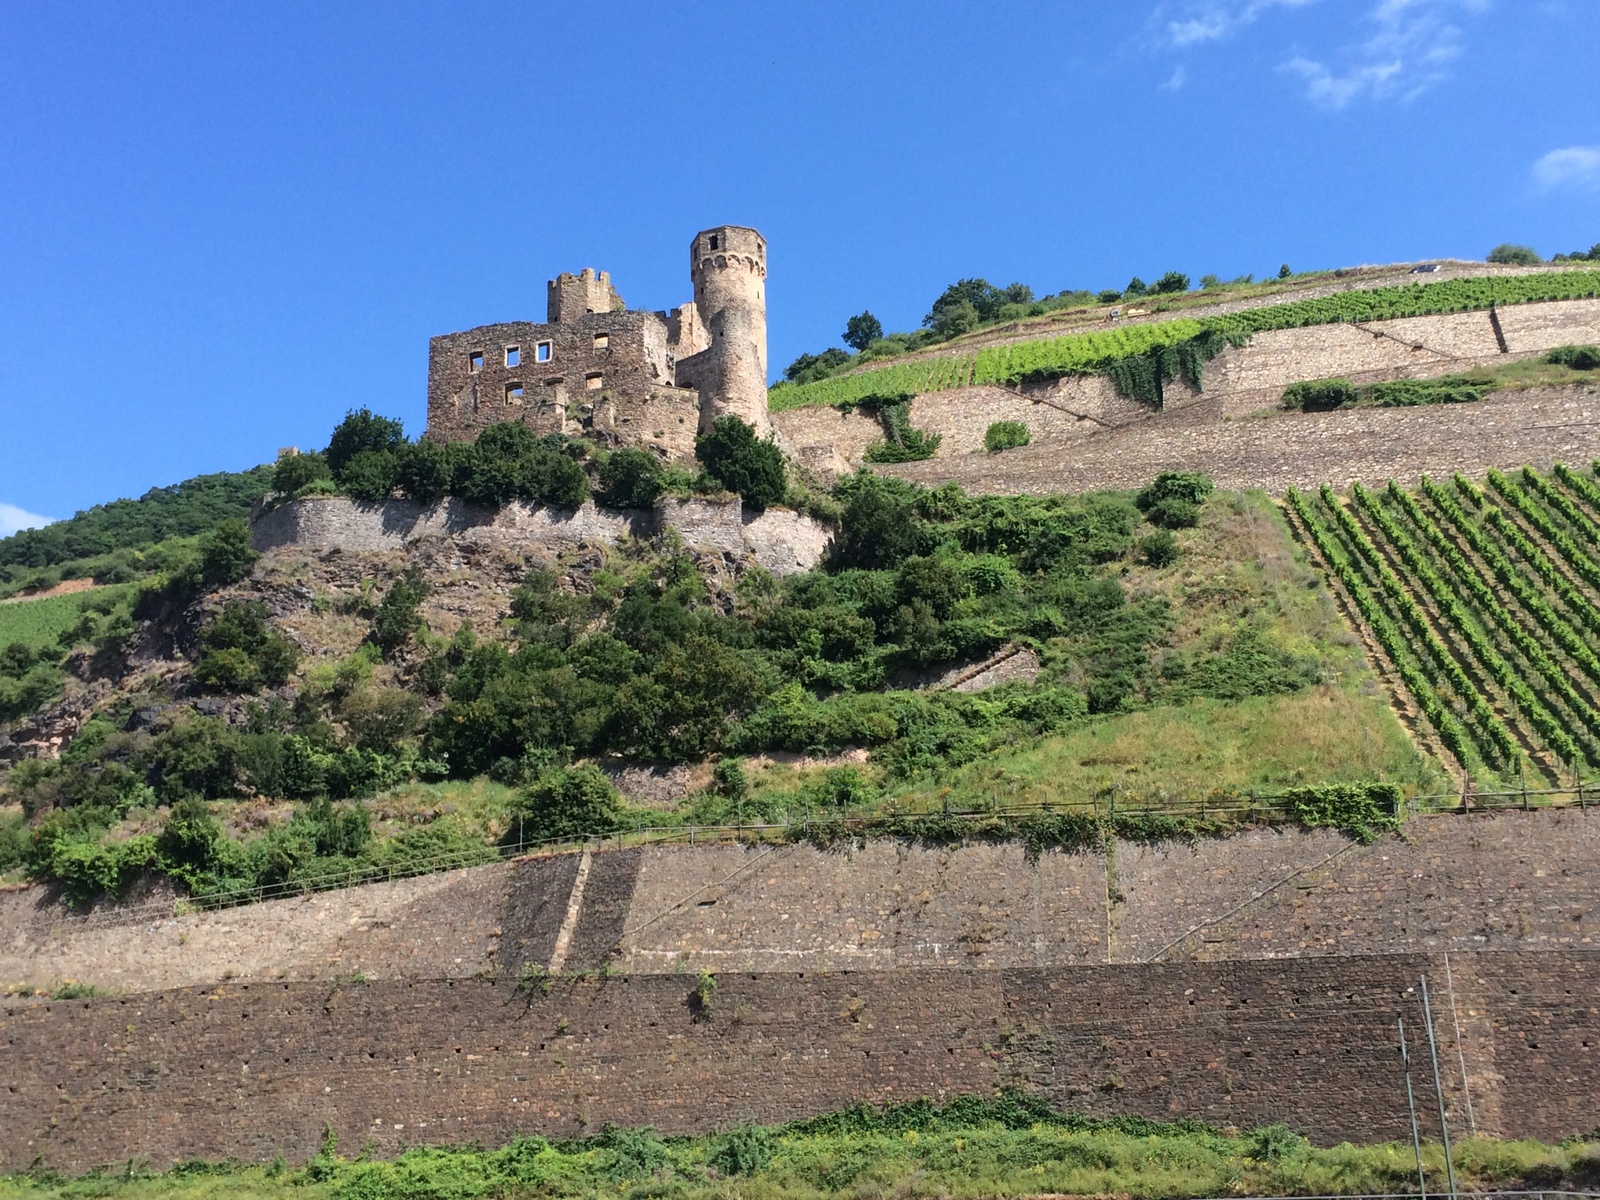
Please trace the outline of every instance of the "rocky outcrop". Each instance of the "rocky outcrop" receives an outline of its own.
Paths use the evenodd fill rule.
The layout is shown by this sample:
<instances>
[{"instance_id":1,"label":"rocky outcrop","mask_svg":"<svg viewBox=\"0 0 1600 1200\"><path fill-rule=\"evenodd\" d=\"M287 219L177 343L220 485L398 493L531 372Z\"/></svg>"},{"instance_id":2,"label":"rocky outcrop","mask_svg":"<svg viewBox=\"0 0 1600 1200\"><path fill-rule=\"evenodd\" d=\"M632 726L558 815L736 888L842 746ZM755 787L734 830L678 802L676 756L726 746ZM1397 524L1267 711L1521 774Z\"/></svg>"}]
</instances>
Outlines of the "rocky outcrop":
<instances>
[{"instance_id":1,"label":"rocky outcrop","mask_svg":"<svg viewBox=\"0 0 1600 1200\"><path fill-rule=\"evenodd\" d=\"M516 502L496 509L450 499L429 505L401 499L370 503L337 496L310 496L271 507L264 505L252 516L252 542L259 552L287 546L310 551L347 550L374 551L404 549L424 539L443 539L464 546L538 549L554 555L583 545L616 544L628 538L653 536L674 528L690 549L749 559L777 576L807 571L820 562L833 536L827 527L798 512L776 508L746 514L740 498L662 498L652 510L606 508L589 501L576 509Z\"/></svg>"}]
</instances>

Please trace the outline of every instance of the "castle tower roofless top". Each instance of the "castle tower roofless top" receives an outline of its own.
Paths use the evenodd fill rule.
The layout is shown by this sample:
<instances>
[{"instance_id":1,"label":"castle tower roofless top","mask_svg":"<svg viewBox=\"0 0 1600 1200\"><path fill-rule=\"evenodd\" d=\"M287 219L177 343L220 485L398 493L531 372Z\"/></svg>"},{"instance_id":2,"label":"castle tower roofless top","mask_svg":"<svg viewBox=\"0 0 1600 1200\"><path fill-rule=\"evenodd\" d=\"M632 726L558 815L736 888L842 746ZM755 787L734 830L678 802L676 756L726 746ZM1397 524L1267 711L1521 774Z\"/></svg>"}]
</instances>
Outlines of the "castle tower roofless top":
<instances>
[{"instance_id":1,"label":"castle tower roofless top","mask_svg":"<svg viewBox=\"0 0 1600 1200\"><path fill-rule=\"evenodd\" d=\"M698 387L703 399L700 425L706 429L717 416L735 414L765 435L772 433L767 400L767 349L765 299L767 260L765 238L753 228L725 225L699 232L691 243L691 274L696 309L711 337L711 348L695 358L693 385Z\"/></svg>"},{"instance_id":2,"label":"castle tower roofless top","mask_svg":"<svg viewBox=\"0 0 1600 1200\"><path fill-rule=\"evenodd\" d=\"M586 268L579 274L563 273L547 283L547 321L551 324L571 323L590 313L607 313L625 309L625 303L612 286L609 272Z\"/></svg>"}]
</instances>

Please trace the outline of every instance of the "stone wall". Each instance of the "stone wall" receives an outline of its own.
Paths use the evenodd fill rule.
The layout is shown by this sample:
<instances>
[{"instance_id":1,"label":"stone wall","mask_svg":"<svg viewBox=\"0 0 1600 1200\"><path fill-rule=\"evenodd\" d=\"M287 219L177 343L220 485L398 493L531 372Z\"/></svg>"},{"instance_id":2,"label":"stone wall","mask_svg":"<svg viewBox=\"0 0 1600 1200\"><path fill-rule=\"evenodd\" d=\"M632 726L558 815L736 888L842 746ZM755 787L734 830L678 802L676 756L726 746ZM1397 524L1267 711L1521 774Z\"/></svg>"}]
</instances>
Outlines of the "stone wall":
<instances>
[{"instance_id":1,"label":"stone wall","mask_svg":"<svg viewBox=\"0 0 1600 1200\"><path fill-rule=\"evenodd\" d=\"M694 1003L695 975L584 975L521 989L513 978L313 983L239 983L92 1000L0 1006L0 1168L77 1170L139 1156L158 1168L188 1157L309 1158L330 1126L344 1150L390 1154L415 1143L502 1143L517 1134L592 1135L607 1121L680 1133L799 1118L851 1104L1023 1089L1090 1116L1189 1117L1242 1128L1281 1120L1318 1141L1403 1139L1410 1133L1394 1021L1422 1029L1418 980L1430 978L1449 1115L1458 1138L1468 1130L1460 1065L1464 1059L1477 1131L1553 1139L1590 1128L1600 1075L1590 1043L1600 987L1600 952L1386 956L1050 969L730 973L719 976L709 1011ZM1437 1129L1429 1105L1419 1105L1426 1136Z\"/></svg>"},{"instance_id":2,"label":"stone wall","mask_svg":"<svg viewBox=\"0 0 1600 1200\"><path fill-rule=\"evenodd\" d=\"M1548 466L1555 461L1581 465L1600 455L1600 385L1501 391L1476 404L1384 409L1362 409L1229 420L1206 420L1198 412L1175 413L1068 444L1036 444L995 455L970 455L873 468L932 485L954 480L974 493L1047 493L1142 487L1164 470L1202 470L1222 488L1261 488L1278 494L1290 486L1305 488L1329 482L1341 487L1353 479L1375 487L1392 478L1412 482L1422 475L1447 476L1456 471L1479 476L1490 467Z\"/></svg>"},{"instance_id":3,"label":"stone wall","mask_svg":"<svg viewBox=\"0 0 1600 1200\"><path fill-rule=\"evenodd\" d=\"M954 479L974 491L1053 491L1142 486L1160 469L1203 469L1225 486L1268 488L1353 479L1381 482L1391 476L1514 465L1591 452L1587 429L1590 394L1546 390L1500 394L1479 405L1305 415L1277 413L1269 422L1259 418L1277 408L1284 387L1299 380L1341 375L1360 383L1446 374L1537 354L1562 344L1600 341L1600 299L1503 307L1496 315L1507 349L1502 351L1489 313L1471 312L1356 324L1323 325L1256 334L1246 347L1226 349L1206 367L1200 392L1178 381L1168 386L1165 409L1159 413L1117 394L1108 378L1088 375L1025 388L972 387L918 396L910 411L912 424L945 435L934 460L884 469L929 483ZM867 447L883 436L876 419L859 412L806 408L774 414L775 425L803 461L839 471L859 464ZM1002 419L1026 423L1035 445L995 456L982 451L982 437L989 424Z\"/></svg>"},{"instance_id":4,"label":"stone wall","mask_svg":"<svg viewBox=\"0 0 1600 1200\"><path fill-rule=\"evenodd\" d=\"M359 502L346 497L310 496L257 512L251 520L252 543L259 552L287 546L310 551L400 549L423 538L451 539L466 544L542 549L553 554L586 543L616 543L625 538L651 536L672 526L691 548L752 558L760 565L780 576L810 569L820 562L831 540L831 531L800 513L776 508L745 514L740 498L683 500L665 496L652 511L604 508L587 501L578 509L514 502L496 511L452 498L429 506L410 501Z\"/></svg>"},{"instance_id":5,"label":"stone wall","mask_svg":"<svg viewBox=\"0 0 1600 1200\"><path fill-rule=\"evenodd\" d=\"M1106 851L1028 856L1018 844L930 848L881 839L833 853L803 845L663 847L593 855L566 964L641 974L711 971L870 971L945 968L1019 969L1186 960L1243 960L1364 953L1423 953L1600 948L1592 928L1600 908L1600 814L1570 811L1416 818L1398 835L1363 846L1335 832L1261 827L1226 838L1151 846L1117 842ZM211 913L173 916L171 908L80 918L58 907L42 888L0 894L0 982L48 987L66 978L134 991L191 985L221 977L258 980L516 975L524 963L547 964L575 885L577 854L563 854Z\"/></svg>"}]
</instances>

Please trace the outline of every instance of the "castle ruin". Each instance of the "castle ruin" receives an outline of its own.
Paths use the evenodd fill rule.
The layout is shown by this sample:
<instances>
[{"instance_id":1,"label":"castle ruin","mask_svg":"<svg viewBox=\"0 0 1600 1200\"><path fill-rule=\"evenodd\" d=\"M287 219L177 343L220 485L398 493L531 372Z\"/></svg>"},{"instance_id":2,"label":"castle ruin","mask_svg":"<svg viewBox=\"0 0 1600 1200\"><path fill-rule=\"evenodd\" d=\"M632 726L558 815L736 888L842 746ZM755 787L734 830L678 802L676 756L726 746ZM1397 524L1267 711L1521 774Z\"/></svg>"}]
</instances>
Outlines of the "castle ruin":
<instances>
[{"instance_id":1,"label":"castle ruin","mask_svg":"<svg viewBox=\"0 0 1600 1200\"><path fill-rule=\"evenodd\" d=\"M429 354L427 438L442 442L469 440L494 423L518 420L536 432L594 437L611 444L649 447L668 459L692 457L695 435L723 415L737 415L767 437L773 432L767 409L766 248L764 236L752 228L725 225L697 233L691 244L692 301L668 312L629 310L606 272L563 273L547 283L547 321L499 323L431 338Z\"/></svg>"}]
</instances>

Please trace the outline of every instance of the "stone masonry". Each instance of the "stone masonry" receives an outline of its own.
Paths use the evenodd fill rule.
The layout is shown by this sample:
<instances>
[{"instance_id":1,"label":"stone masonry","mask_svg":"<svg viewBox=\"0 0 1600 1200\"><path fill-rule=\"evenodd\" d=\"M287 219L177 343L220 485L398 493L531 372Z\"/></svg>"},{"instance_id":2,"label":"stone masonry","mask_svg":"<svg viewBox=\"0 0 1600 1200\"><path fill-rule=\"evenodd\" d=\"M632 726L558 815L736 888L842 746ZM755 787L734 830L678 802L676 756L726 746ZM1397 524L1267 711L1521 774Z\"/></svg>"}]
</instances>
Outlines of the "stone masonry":
<instances>
[{"instance_id":1,"label":"stone masonry","mask_svg":"<svg viewBox=\"0 0 1600 1200\"><path fill-rule=\"evenodd\" d=\"M492 324L432 338L429 350L427 438L443 442L470 440L490 424L517 420L539 433L588 436L615 445L646 446L668 459L692 458L695 434L726 413L738 414L765 434L772 432L766 411L765 240L756 230L724 226L697 234L691 248L691 276L697 300L670 312L629 311L605 272L560 275L547 284L547 321Z\"/></svg>"}]
</instances>

